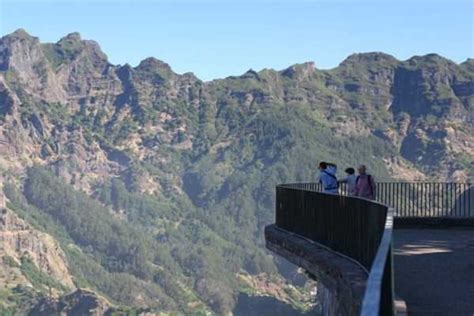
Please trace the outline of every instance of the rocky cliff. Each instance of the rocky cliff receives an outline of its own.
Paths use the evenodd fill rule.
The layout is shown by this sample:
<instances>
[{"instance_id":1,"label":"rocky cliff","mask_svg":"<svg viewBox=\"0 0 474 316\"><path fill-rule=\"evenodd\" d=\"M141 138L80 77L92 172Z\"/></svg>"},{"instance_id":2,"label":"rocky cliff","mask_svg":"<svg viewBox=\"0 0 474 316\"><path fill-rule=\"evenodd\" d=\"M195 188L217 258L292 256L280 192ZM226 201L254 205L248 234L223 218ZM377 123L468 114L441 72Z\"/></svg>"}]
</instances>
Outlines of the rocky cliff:
<instances>
[{"instance_id":1,"label":"rocky cliff","mask_svg":"<svg viewBox=\"0 0 474 316\"><path fill-rule=\"evenodd\" d=\"M56 280L68 289L72 289L75 287L72 279L69 273L65 256L58 244L50 235L36 230L19 218L14 212L5 208L1 210L0 221L0 254L2 258L7 257L12 259L20 265L22 257L26 257L31 260L36 267L41 271ZM8 287L17 284L4 284Z\"/></svg>"}]
</instances>

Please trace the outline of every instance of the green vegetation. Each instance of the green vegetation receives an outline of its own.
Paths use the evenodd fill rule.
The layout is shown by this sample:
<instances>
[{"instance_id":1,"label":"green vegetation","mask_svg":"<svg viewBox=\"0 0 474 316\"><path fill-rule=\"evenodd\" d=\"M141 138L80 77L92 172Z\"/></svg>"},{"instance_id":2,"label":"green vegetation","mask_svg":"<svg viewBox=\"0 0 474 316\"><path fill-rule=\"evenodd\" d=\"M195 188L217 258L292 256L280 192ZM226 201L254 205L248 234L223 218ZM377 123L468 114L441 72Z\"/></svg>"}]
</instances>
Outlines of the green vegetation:
<instances>
[{"instance_id":1,"label":"green vegetation","mask_svg":"<svg viewBox=\"0 0 474 316\"><path fill-rule=\"evenodd\" d=\"M42 50L49 63L50 63L55 71L59 66L72 60L81 52L84 46L82 42L77 40L67 37L62 39L58 43L54 44L50 43L42 44Z\"/></svg>"},{"instance_id":2,"label":"green vegetation","mask_svg":"<svg viewBox=\"0 0 474 316\"><path fill-rule=\"evenodd\" d=\"M26 286L19 285L11 289L5 290L0 291L0 315L4 316L25 315L38 300L40 296L36 290Z\"/></svg>"},{"instance_id":3,"label":"green vegetation","mask_svg":"<svg viewBox=\"0 0 474 316\"><path fill-rule=\"evenodd\" d=\"M168 205L154 201L152 197L140 199L138 194L129 192L119 180L115 180L100 191L99 197L110 204L110 210L83 193L78 192L42 168L31 168L24 186L24 198L10 183L5 190L11 202L8 206L30 222L52 234L62 243L78 285L95 288L116 302L134 304L134 296L141 292L153 307L153 300L158 300L160 309L171 310L180 309L184 312L195 312L187 307L187 302L213 302L213 308L224 314L234 303L234 292L238 287L233 276L245 263L256 272L262 271L262 264L272 265L271 260L267 263L261 263L257 248L249 243L244 244L254 255L247 258L242 249L235 249L233 244L214 233L201 219L205 215L197 212L196 217L183 217L182 210L178 228L174 223L178 218L178 210L171 210ZM31 262L25 259L21 266L27 276L36 285L57 287L32 267ZM113 216L113 209L127 209L131 225ZM71 242L80 247L71 247ZM136 227L144 227L140 232ZM239 265L237 257L242 258ZM162 221L163 225L154 225ZM212 283L212 291L208 288Z\"/></svg>"},{"instance_id":4,"label":"green vegetation","mask_svg":"<svg viewBox=\"0 0 474 316\"><path fill-rule=\"evenodd\" d=\"M67 289L57 281L52 278L45 273L39 270L33 262L26 256L21 257L21 263L20 268L22 272L28 279L36 290L42 289L44 291L52 289L50 288L55 288L64 291Z\"/></svg>"},{"instance_id":5,"label":"green vegetation","mask_svg":"<svg viewBox=\"0 0 474 316\"><path fill-rule=\"evenodd\" d=\"M5 264L10 267L20 267L20 266L13 257L5 255L2 259L4 264Z\"/></svg>"}]
</instances>

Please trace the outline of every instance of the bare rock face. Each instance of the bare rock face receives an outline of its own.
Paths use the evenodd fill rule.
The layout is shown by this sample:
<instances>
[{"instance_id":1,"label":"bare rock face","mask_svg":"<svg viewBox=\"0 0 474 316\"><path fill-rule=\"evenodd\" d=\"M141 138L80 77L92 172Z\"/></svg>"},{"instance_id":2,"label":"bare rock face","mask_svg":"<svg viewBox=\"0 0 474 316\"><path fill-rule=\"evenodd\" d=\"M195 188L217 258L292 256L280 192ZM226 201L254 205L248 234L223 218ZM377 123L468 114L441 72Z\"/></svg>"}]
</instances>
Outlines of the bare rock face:
<instances>
[{"instance_id":1,"label":"bare rock face","mask_svg":"<svg viewBox=\"0 0 474 316\"><path fill-rule=\"evenodd\" d=\"M472 108L472 61L457 65L437 55L418 56L402 63L389 55L381 53L352 54L336 68L329 71L317 70L312 62L290 66L282 71L265 70L258 72L251 69L243 75L204 83L192 74L177 75L167 63L154 58L146 58L136 67L111 65L96 42L82 39L78 33L71 33L55 43L44 44L21 29L2 38L0 45L0 116L3 112L6 125L0 125L0 150L10 153L2 158L7 167L21 172L21 166L37 163L54 165L57 173L63 175L78 187L88 192L94 179L126 173L132 161L127 159L116 159L121 151L126 151L142 159L152 159L169 163L166 152L159 149L167 145L182 152L193 152L196 148L196 139L201 137L198 127L189 123L193 118L176 107L185 104L189 112L214 114L206 124L215 130L218 121L215 116L228 110L229 105L238 104L244 116L250 116L275 103L286 103L288 107L306 103L310 108L319 110L335 136L343 138L377 136L400 150L401 164L411 163L418 173L422 164L431 172L438 172L441 160L448 167L441 174L446 178L457 170L455 157L469 155L473 149ZM119 134L112 147L90 136L98 132L71 126L61 118L52 118L51 113L93 119L95 126L101 125L105 133ZM163 184L144 173L143 191L159 191ZM365 116L366 112L392 123L377 126ZM426 122L426 117L431 115L443 120L429 126ZM46 111L31 111L26 108L43 106ZM225 124L221 134L227 134Z\"/></svg>"},{"instance_id":2,"label":"bare rock face","mask_svg":"<svg viewBox=\"0 0 474 316\"><path fill-rule=\"evenodd\" d=\"M182 75L175 74L169 65L155 58L147 58L136 67L111 65L96 42L82 39L78 33L71 33L55 43L43 44L22 29L0 39L0 112L10 124L3 127L6 131L0 137L0 150L14 150L24 164L70 160L74 162L67 166L70 179L77 178L78 186L88 190L88 182L95 177L112 173L116 175L128 167L109 160L107 154L97 142L72 140L77 134L64 126L65 122L58 124L36 114L20 114L29 103L34 106L41 103L51 112L64 111L63 115L77 115L93 117L96 123L113 133L127 125L129 135L117 141L118 149L132 152L142 159L152 157L165 161L164 152L149 146L156 139L181 151L194 151L195 138L199 138L198 129L184 122L192 119L176 109L176 104L185 104L189 111L199 112L210 106L214 115L227 110L228 105L239 104L244 114L250 116L275 103L286 103L288 107L306 103L313 109L319 109L336 136L341 137L376 135L399 149L401 157L419 169L422 163L431 170L439 169L439 161L450 166L442 177L455 170L455 156L470 154L472 150L473 62L469 60L459 65L437 55L417 56L402 63L389 55L377 52L351 55L336 68L328 71L317 70L312 62L290 66L282 71L264 70L259 72L250 70L241 76L204 83L190 73ZM376 125L363 113L369 113L393 124ZM427 118L435 117L442 120L428 127ZM131 121L139 126L132 130L129 126ZM420 129L427 139L418 139ZM207 123L217 125L214 117ZM436 151L435 159L431 159L431 151Z\"/></svg>"},{"instance_id":3,"label":"bare rock face","mask_svg":"<svg viewBox=\"0 0 474 316\"><path fill-rule=\"evenodd\" d=\"M307 63L293 65L281 72L282 75L294 79L301 81L305 79L311 78L311 76L315 74L315 64L312 62L305 62Z\"/></svg>"},{"instance_id":4,"label":"bare rock face","mask_svg":"<svg viewBox=\"0 0 474 316\"><path fill-rule=\"evenodd\" d=\"M50 55L50 61L56 68L55 70L58 80L64 83L63 86L72 104L80 103L83 104L88 104L91 98L95 98L96 102L105 101L103 93L106 92L113 95L121 92L120 82L115 73L114 66L108 63L106 55L101 51L99 46L96 42L88 40L82 40L78 33L72 33L63 38L55 44L50 44L44 48Z\"/></svg>"},{"instance_id":5,"label":"bare rock face","mask_svg":"<svg viewBox=\"0 0 474 316\"><path fill-rule=\"evenodd\" d=\"M15 114L16 108L17 103L18 105L18 100L15 100L15 95L8 88L4 81L3 77L0 77L0 117L4 119L8 116L12 116Z\"/></svg>"},{"instance_id":6,"label":"bare rock face","mask_svg":"<svg viewBox=\"0 0 474 316\"><path fill-rule=\"evenodd\" d=\"M5 36L2 40L0 48L1 54L1 69L16 71L19 78L24 83L31 81L37 83L38 79L41 78L44 65L43 66L44 56L41 51L39 39L31 36L23 30L20 29L8 36Z\"/></svg>"},{"instance_id":7,"label":"bare rock face","mask_svg":"<svg viewBox=\"0 0 474 316\"><path fill-rule=\"evenodd\" d=\"M64 254L57 241L47 234L39 231L33 228L10 210L3 208L0 212L0 257L8 256L20 263L23 256L27 256L38 268L41 271L47 274L67 288L71 289L75 288L72 278L68 270L68 266Z\"/></svg>"},{"instance_id":8,"label":"bare rock face","mask_svg":"<svg viewBox=\"0 0 474 316\"><path fill-rule=\"evenodd\" d=\"M49 101L64 101L67 97L60 83L55 76L48 62L38 38L31 36L23 30L20 29L13 33L2 38L0 42L0 67L8 71L10 77L15 77L16 84L20 85L28 93L45 99Z\"/></svg>"},{"instance_id":9,"label":"bare rock face","mask_svg":"<svg viewBox=\"0 0 474 316\"><path fill-rule=\"evenodd\" d=\"M48 102L58 102L64 104L69 104L78 111L79 103L84 104L88 103L91 98L99 99L98 101L106 101L102 92L107 91L107 94L121 94L121 86L120 81L116 75L114 67L108 63L107 58L96 42L82 39L78 33L71 33L54 44L41 44L37 38L30 35L23 30L19 30L0 39L0 68L10 73L10 77L15 78L16 83L29 94L39 97Z\"/></svg>"},{"instance_id":10,"label":"bare rock face","mask_svg":"<svg viewBox=\"0 0 474 316\"><path fill-rule=\"evenodd\" d=\"M373 53L353 54L348 57L336 68L330 71L330 75L337 75L329 78L329 84L334 85L336 90L346 94L357 94L363 98L349 96L348 100L352 107L359 108L364 108L370 106L376 109L385 108L391 103L392 98L391 91L391 87L394 81L394 76L396 69L401 63L393 57L384 53L374 52ZM342 82L336 78L338 77L343 78Z\"/></svg>"}]
</instances>

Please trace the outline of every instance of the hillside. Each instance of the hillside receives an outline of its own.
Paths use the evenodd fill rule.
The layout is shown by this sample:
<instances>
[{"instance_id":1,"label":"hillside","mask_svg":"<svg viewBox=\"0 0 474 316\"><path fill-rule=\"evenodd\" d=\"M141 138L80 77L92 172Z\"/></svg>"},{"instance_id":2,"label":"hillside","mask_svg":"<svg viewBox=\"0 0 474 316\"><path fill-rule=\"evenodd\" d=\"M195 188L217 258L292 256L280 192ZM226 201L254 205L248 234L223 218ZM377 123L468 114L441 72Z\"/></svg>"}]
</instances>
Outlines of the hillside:
<instances>
[{"instance_id":1,"label":"hillside","mask_svg":"<svg viewBox=\"0 0 474 316\"><path fill-rule=\"evenodd\" d=\"M3 208L37 232L53 240L63 261L58 269L67 274L73 284L55 284L54 273L28 258L5 256L3 265L14 265L19 277L29 279L21 270L22 260L41 275L39 283L28 288L8 287L0 297L0 306L13 310L21 306L57 308L59 301L72 302L77 299L68 291L78 287L78 296L97 294L97 308L128 312L124 305L136 311L229 314L236 306L239 293L272 297L303 311L314 301L303 281L294 286L287 279L293 273L287 264L265 251L262 233L264 226L273 221L274 186L280 182L314 180L317 161L324 160L334 161L343 167L365 163L377 179L428 179L464 181L474 176L474 59L458 64L437 55L415 56L403 62L383 53L353 54L332 70L320 70L312 63L297 64L280 71L267 69L207 82L202 81L191 73L176 74L167 63L149 57L136 66L111 64L96 42L82 39L78 33L69 34L56 43L42 43L22 29L0 39L0 169L6 202Z\"/></svg>"}]
</instances>

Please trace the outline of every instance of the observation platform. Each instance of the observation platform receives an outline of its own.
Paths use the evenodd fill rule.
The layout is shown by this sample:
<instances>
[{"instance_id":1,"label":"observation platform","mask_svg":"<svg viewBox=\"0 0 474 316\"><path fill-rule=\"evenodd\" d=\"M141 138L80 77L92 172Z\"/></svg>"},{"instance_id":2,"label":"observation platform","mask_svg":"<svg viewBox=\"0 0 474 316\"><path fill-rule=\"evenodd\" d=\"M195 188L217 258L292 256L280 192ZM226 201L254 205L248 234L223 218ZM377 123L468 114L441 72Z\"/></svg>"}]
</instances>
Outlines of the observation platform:
<instances>
[{"instance_id":1,"label":"observation platform","mask_svg":"<svg viewBox=\"0 0 474 316\"><path fill-rule=\"evenodd\" d=\"M474 315L474 197L473 186L468 183L377 183L377 201L347 196L343 187L340 195L322 193L318 184L309 183L277 185L276 204L276 223L265 228L267 248L305 269L323 284L332 293L332 298L324 308L324 314L331 315Z\"/></svg>"}]
</instances>

